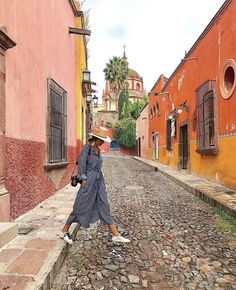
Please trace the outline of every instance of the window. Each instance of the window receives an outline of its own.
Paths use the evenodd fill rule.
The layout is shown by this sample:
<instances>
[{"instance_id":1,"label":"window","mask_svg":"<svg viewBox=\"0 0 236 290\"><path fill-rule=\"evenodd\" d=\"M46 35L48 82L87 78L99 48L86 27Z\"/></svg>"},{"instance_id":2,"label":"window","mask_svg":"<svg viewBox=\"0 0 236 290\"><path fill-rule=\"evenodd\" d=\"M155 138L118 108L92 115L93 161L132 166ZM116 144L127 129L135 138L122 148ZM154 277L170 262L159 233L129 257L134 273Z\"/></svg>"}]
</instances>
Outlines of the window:
<instances>
[{"instance_id":1,"label":"window","mask_svg":"<svg viewBox=\"0 0 236 290\"><path fill-rule=\"evenodd\" d=\"M153 115L156 116L156 108L157 107L153 106Z\"/></svg>"},{"instance_id":2,"label":"window","mask_svg":"<svg viewBox=\"0 0 236 290\"><path fill-rule=\"evenodd\" d=\"M138 83L136 83L136 90L139 91L140 91L140 84Z\"/></svg>"},{"instance_id":3,"label":"window","mask_svg":"<svg viewBox=\"0 0 236 290\"><path fill-rule=\"evenodd\" d=\"M67 118L66 111L67 95L66 91L59 86L56 82L51 79L48 79L48 163L56 163L66 161L66 145L67 141L66 136Z\"/></svg>"},{"instance_id":4,"label":"window","mask_svg":"<svg viewBox=\"0 0 236 290\"><path fill-rule=\"evenodd\" d=\"M159 114L159 103L157 101L156 106L156 110L158 116Z\"/></svg>"},{"instance_id":5,"label":"window","mask_svg":"<svg viewBox=\"0 0 236 290\"><path fill-rule=\"evenodd\" d=\"M197 152L201 154L216 154L218 151L218 144L216 126L216 108L215 85L215 81L207 81L200 87L196 91L196 104L197 104L196 108L197 130Z\"/></svg>"},{"instance_id":6,"label":"window","mask_svg":"<svg viewBox=\"0 0 236 290\"><path fill-rule=\"evenodd\" d=\"M227 99L231 97L235 89L236 85L236 80L235 76L236 68L236 64L235 60L231 59L229 59L225 64L221 74L220 83L220 90L223 97L223 98Z\"/></svg>"}]
</instances>

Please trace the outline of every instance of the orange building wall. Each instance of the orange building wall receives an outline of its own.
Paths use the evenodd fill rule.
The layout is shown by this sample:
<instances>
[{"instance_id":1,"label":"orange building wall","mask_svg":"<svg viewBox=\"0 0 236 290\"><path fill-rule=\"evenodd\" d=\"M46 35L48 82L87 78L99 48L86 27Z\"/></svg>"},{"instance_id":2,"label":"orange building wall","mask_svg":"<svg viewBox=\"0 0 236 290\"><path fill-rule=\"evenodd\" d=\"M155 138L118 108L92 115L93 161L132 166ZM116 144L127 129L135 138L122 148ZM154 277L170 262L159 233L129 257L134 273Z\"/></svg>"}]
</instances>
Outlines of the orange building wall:
<instances>
[{"instance_id":1,"label":"orange building wall","mask_svg":"<svg viewBox=\"0 0 236 290\"><path fill-rule=\"evenodd\" d=\"M199 175L211 180L216 181L229 187L236 189L236 155L235 151L236 143L236 92L228 99L223 98L220 91L221 73L225 64L228 59L232 59L236 60L236 1L226 1L224 10L220 11L208 26L203 33L195 43L187 55L187 60L181 62L171 76L164 88L162 89L161 80L154 85L149 97L149 115L150 110L157 101L159 102L160 115L152 118L149 122L149 158L151 158L152 132L159 131L159 161L172 166L177 167L179 159L178 153L179 139L179 128L182 123L188 123L190 143L189 147L190 151L189 158L190 164L189 170ZM195 108L195 90L207 80L216 80L217 116L219 151L217 155L201 155L196 152L196 133L193 129L193 115ZM189 113L184 109L182 114L176 116L176 136L172 138L173 150L169 151L166 150L166 121L171 110L178 107L186 99L189 106ZM170 93L157 95L162 90Z\"/></svg>"},{"instance_id":2,"label":"orange building wall","mask_svg":"<svg viewBox=\"0 0 236 290\"><path fill-rule=\"evenodd\" d=\"M152 134L158 132L159 134L159 157L160 159L163 154L164 156L163 149L160 148L165 145L165 122L162 121L166 119L167 112L168 112L170 108L170 105L168 101L170 97L166 94L162 94L158 95L155 94L161 91L165 84L164 77L164 75L161 75L154 86L149 96L148 103L148 107L149 129L149 143L148 158L152 160ZM151 108L153 109L154 105L155 107L158 101L159 107L159 111L157 115L152 117L150 114Z\"/></svg>"}]
</instances>

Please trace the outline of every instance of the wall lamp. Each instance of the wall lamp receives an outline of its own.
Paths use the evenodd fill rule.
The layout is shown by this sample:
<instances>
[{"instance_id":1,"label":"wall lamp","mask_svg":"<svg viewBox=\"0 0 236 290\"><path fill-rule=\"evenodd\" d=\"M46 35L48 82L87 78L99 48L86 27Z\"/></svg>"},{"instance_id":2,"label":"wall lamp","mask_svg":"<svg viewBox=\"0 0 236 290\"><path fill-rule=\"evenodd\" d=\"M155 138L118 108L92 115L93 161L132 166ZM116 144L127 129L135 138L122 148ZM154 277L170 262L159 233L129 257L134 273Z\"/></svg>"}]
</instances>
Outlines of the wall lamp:
<instances>
[{"instance_id":1,"label":"wall lamp","mask_svg":"<svg viewBox=\"0 0 236 290\"><path fill-rule=\"evenodd\" d=\"M184 102L179 105L177 113L180 114L183 112L183 109L186 109L187 112L189 112L189 105L187 105L187 101L185 100Z\"/></svg>"},{"instance_id":2,"label":"wall lamp","mask_svg":"<svg viewBox=\"0 0 236 290\"><path fill-rule=\"evenodd\" d=\"M176 109L175 109L171 111L169 116L168 117L169 120L171 120L175 118L178 113L177 114Z\"/></svg>"}]
</instances>

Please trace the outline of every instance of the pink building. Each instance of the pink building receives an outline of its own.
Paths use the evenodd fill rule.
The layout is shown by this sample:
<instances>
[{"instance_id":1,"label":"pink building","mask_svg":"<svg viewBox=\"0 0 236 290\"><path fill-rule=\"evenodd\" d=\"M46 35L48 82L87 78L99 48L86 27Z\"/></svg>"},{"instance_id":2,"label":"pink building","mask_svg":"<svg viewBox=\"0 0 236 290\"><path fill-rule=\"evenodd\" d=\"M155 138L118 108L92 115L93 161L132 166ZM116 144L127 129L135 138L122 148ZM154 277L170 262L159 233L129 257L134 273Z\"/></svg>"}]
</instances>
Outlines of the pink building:
<instances>
[{"instance_id":1,"label":"pink building","mask_svg":"<svg viewBox=\"0 0 236 290\"><path fill-rule=\"evenodd\" d=\"M149 125L148 114L148 103L143 109L140 114L137 120L136 121L136 145L137 155L143 158L149 159L148 158L148 140L149 134L148 136L149 128L148 130Z\"/></svg>"},{"instance_id":2,"label":"pink building","mask_svg":"<svg viewBox=\"0 0 236 290\"><path fill-rule=\"evenodd\" d=\"M37 1L19 0L0 0L0 106L1 110L0 129L0 221L15 218L30 209L68 183L75 158L76 140L75 62L75 36L69 33L69 28L74 26L75 15L71 5L71 1L43 0Z\"/></svg>"}]
</instances>

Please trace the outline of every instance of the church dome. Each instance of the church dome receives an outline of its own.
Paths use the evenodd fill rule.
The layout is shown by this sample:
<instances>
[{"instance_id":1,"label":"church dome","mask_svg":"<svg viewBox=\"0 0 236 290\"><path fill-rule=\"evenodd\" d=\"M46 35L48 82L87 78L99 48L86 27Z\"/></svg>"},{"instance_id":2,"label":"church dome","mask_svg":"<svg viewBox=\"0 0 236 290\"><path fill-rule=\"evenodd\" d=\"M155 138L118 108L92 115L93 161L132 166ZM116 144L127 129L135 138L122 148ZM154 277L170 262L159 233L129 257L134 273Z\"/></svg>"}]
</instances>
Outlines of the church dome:
<instances>
[{"instance_id":1,"label":"church dome","mask_svg":"<svg viewBox=\"0 0 236 290\"><path fill-rule=\"evenodd\" d=\"M129 69L128 76L128 78L136 78L141 79L140 75L134 70L133 69Z\"/></svg>"}]
</instances>

